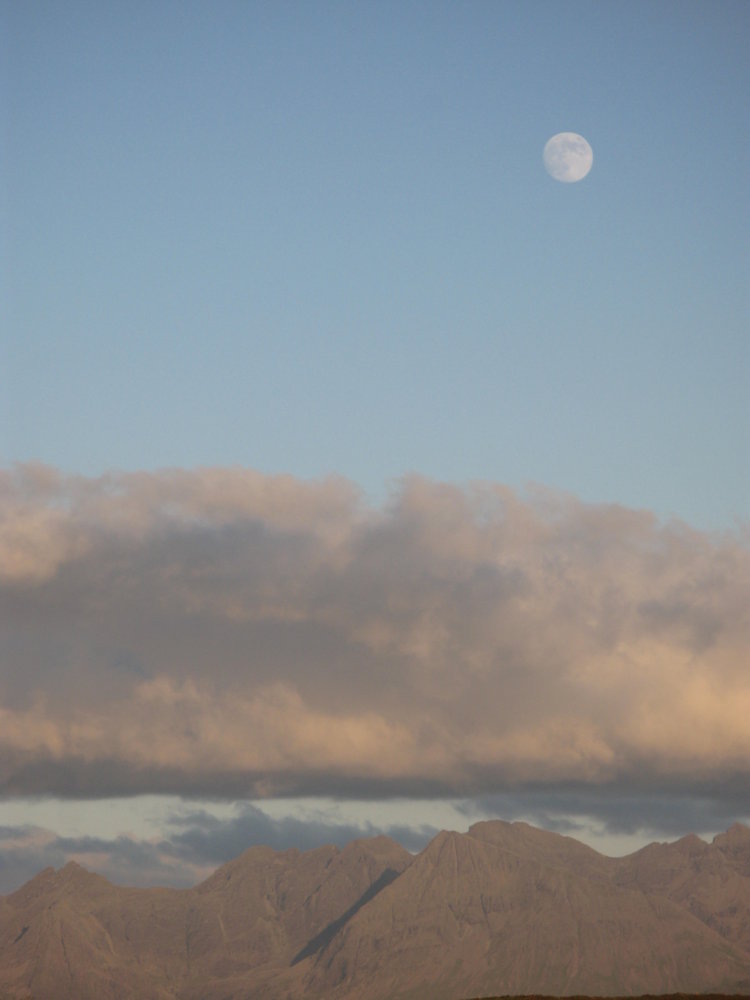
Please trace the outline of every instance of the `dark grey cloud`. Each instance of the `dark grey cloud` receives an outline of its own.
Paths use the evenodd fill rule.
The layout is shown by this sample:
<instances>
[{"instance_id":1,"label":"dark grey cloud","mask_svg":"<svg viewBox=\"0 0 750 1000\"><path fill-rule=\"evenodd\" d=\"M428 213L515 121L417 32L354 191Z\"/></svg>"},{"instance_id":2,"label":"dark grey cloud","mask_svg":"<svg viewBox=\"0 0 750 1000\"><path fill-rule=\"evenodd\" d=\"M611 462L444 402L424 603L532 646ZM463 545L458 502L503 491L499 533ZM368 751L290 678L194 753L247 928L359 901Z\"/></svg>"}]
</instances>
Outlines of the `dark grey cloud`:
<instances>
[{"instance_id":1,"label":"dark grey cloud","mask_svg":"<svg viewBox=\"0 0 750 1000\"><path fill-rule=\"evenodd\" d=\"M325 844L333 844L342 847L354 839L386 834L410 850L419 850L438 832L436 828L424 825L411 827L403 825L363 823L334 823L324 818L288 816L274 818L251 804L244 805L238 815L229 819L221 819L204 810L175 814L170 821L175 830L161 847L166 852L193 862L222 863L235 857L250 846L262 844L270 846L277 850L295 849L306 850Z\"/></svg>"},{"instance_id":2,"label":"dark grey cloud","mask_svg":"<svg viewBox=\"0 0 750 1000\"><path fill-rule=\"evenodd\" d=\"M47 867L59 868L73 859L117 884L135 886L163 885L179 888L190 886L203 879L218 866L236 857L252 846L264 845L279 850L295 849L306 850L329 844L342 847L354 839L386 834L413 851L422 849L438 831L429 825L362 824L334 822L322 816L288 816L273 818L249 803L238 808L235 816L220 818L203 809L184 809L173 813L166 822L162 837L148 840L127 836L109 838L86 836L60 836L51 831L28 825L0 827L0 894L12 892Z\"/></svg>"},{"instance_id":3,"label":"dark grey cloud","mask_svg":"<svg viewBox=\"0 0 750 1000\"><path fill-rule=\"evenodd\" d=\"M644 839L659 839L677 837L690 833L702 834L724 830L739 820L747 821L750 816L750 788L745 781L717 787L656 788L646 790L616 786L593 789L580 785L533 789L487 795L459 803L456 807L468 817L479 815L493 816L508 820L525 819L542 828L576 836L584 831L588 836L594 830L603 835L638 835Z\"/></svg>"}]
</instances>

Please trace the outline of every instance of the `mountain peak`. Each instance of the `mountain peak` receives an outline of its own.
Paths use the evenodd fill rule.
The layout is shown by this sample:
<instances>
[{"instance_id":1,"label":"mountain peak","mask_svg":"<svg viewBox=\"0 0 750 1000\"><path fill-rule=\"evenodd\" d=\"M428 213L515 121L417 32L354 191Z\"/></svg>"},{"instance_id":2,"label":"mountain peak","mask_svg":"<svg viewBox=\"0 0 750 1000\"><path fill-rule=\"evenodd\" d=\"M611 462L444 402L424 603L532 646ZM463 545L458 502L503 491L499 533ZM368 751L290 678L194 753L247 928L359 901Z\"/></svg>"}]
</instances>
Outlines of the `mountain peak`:
<instances>
[{"instance_id":1,"label":"mountain peak","mask_svg":"<svg viewBox=\"0 0 750 1000\"><path fill-rule=\"evenodd\" d=\"M544 859L545 863L556 865L567 859L566 863L576 859L577 864L586 868L597 867L605 858L593 849L571 837L558 833L540 829L524 822L509 822L501 820L488 820L473 824L468 831L468 836L524 857L533 856L538 859Z\"/></svg>"},{"instance_id":2,"label":"mountain peak","mask_svg":"<svg viewBox=\"0 0 750 1000\"><path fill-rule=\"evenodd\" d=\"M673 846L678 849L683 853L690 855L697 855L709 849L709 845L696 834L692 833L679 839Z\"/></svg>"},{"instance_id":3,"label":"mountain peak","mask_svg":"<svg viewBox=\"0 0 750 1000\"><path fill-rule=\"evenodd\" d=\"M724 833L716 835L713 839L712 844L716 846L733 845L750 845L750 827L735 821Z\"/></svg>"},{"instance_id":4,"label":"mountain peak","mask_svg":"<svg viewBox=\"0 0 750 1000\"><path fill-rule=\"evenodd\" d=\"M714 837L712 845L733 869L741 875L746 877L750 876L750 827L735 822L727 831ZM750 943L750 933L748 937Z\"/></svg>"},{"instance_id":5,"label":"mountain peak","mask_svg":"<svg viewBox=\"0 0 750 1000\"><path fill-rule=\"evenodd\" d=\"M66 891L70 887L99 887L112 886L104 876L88 870L75 861L70 861L54 873L52 880L55 885L59 887L61 891Z\"/></svg>"}]
</instances>

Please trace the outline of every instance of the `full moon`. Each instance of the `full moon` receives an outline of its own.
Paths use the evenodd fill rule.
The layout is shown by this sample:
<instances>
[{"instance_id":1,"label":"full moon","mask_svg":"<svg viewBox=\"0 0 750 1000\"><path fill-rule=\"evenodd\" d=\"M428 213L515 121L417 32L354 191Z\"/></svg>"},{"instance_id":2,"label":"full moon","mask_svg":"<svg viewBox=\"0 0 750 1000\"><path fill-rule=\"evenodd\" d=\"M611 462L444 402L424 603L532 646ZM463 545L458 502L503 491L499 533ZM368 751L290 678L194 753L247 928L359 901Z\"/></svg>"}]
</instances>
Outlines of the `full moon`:
<instances>
[{"instance_id":1,"label":"full moon","mask_svg":"<svg viewBox=\"0 0 750 1000\"><path fill-rule=\"evenodd\" d=\"M593 152L590 145L584 137L576 133L570 132L561 132L550 138L545 145L543 155L544 165L548 173L556 180L567 183L577 182L584 178L590 171L593 161Z\"/></svg>"}]
</instances>

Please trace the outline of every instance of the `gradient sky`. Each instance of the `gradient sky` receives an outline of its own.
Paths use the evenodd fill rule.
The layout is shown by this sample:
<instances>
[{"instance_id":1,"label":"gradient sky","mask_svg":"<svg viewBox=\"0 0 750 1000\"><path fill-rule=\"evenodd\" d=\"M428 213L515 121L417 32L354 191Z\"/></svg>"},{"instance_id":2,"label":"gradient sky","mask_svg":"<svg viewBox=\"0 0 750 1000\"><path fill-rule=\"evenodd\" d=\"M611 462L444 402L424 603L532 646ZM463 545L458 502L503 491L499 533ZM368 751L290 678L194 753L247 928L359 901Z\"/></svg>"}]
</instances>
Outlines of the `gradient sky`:
<instances>
[{"instance_id":1,"label":"gradient sky","mask_svg":"<svg viewBox=\"0 0 750 1000\"><path fill-rule=\"evenodd\" d=\"M672 3L128 3L4 4L4 268L7 305L3 353L2 460L40 459L73 472L234 464L301 475L344 474L378 497L391 478L413 470L441 479L546 483L595 500L615 500L719 528L748 513L747 328L747 3ZM544 173L540 154L550 134L577 130L594 146L595 166L585 183L560 186Z\"/></svg>"},{"instance_id":2,"label":"gradient sky","mask_svg":"<svg viewBox=\"0 0 750 1000\"><path fill-rule=\"evenodd\" d=\"M750 472L747 195L750 8L746 2L705 2L89 3L0 3L0 297L0 464L3 468L0 578L5 594L0 697L6 736L0 750L0 890L44 860L83 856L113 875L187 881L212 862L253 837L310 843L335 827L340 837L376 816L413 843L445 817L524 816L612 846L619 835L715 831L750 814L750 748L736 714L746 701ZM592 172L579 184L557 184L542 168L544 142L560 130L584 134L595 152ZM136 712L170 719L150 779L131 748L144 736L131 721ZM243 752L235 705L268 727L269 759ZM519 718L518 753L493 735L486 698ZM113 849L120 807L90 804L116 794L129 804L132 839ZM206 772L184 732L185 718L215 754ZM658 707L674 706L678 688L670 750L658 740ZM418 747L409 742L399 704L425 716ZM428 719L451 736L452 762L441 761ZM444 640L454 657L426 674L423 659ZM377 774L367 765L384 741L394 752ZM455 673L473 678L472 692L456 696ZM698 747L683 746L678 726L692 727ZM85 692L85 727L69 692ZM300 737L282 765L289 727ZM213 781L222 805L205 803Z\"/></svg>"}]
</instances>

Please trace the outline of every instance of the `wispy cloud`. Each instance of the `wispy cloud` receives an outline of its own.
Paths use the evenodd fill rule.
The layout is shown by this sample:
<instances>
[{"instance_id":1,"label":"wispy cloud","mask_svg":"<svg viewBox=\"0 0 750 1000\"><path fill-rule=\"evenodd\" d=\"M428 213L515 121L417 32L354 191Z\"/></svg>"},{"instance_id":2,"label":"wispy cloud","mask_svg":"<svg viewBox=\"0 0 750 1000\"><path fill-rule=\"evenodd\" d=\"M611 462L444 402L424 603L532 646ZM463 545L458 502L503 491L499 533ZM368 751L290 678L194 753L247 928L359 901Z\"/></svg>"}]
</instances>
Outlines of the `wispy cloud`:
<instances>
[{"instance_id":1,"label":"wispy cloud","mask_svg":"<svg viewBox=\"0 0 750 1000\"><path fill-rule=\"evenodd\" d=\"M3 671L0 680L0 782L6 794L89 796L154 792L223 795L478 795L571 783L590 788L726 788L729 797L750 783L750 683L750 550L741 536L703 534L681 523L662 524L648 512L594 505L540 489L521 496L502 486L482 483L466 489L407 477L385 508L369 509L352 483L337 478L312 483L231 468L70 478L44 466L25 466L1 474L0 563Z\"/></svg>"}]
</instances>

